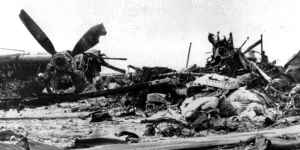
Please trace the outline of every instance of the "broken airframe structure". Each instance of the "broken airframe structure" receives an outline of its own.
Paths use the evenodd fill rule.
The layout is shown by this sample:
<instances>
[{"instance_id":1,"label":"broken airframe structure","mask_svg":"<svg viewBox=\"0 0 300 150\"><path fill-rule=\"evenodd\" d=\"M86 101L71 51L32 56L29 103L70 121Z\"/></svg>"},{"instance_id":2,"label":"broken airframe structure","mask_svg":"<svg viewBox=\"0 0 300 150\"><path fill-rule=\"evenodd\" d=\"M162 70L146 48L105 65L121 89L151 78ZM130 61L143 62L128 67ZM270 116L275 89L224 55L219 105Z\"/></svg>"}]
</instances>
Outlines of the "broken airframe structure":
<instances>
[{"instance_id":1,"label":"broken airframe structure","mask_svg":"<svg viewBox=\"0 0 300 150\"><path fill-rule=\"evenodd\" d=\"M293 123L298 122L297 116L300 109L299 61L300 52L283 67L277 65L269 60L263 48L263 41L262 37L243 51L243 45L237 48L234 46L232 33L228 37L220 38L219 34L208 34L208 40L212 46L212 53L204 67L194 65L180 72L166 67L136 67L129 64L128 68L133 69L134 73L127 73L123 70L112 66L106 63L100 52L84 52L98 43L99 36L107 34L103 24L95 25L81 38L72 51L56 52L49 39L23 9L20 14L21 19L27 28L36 39L52 56L47 58L41 57L13 56L3 56L1 67L5 78L12 68L5 64L28 61L33 64L38 63L44 66L44 70L38 70L43 73L33 79L28 86L20 87L21 97L0 99L0 109L20 109L30 107L37 107L66 102L76 102L80 100L103 97L109 97L115 99L114 103L105 106L94 103L87 107L76 106L72 111L88 111L92 113L82 118L91 118L91 122L98 122L106 120L113 120L114 117L135 116L138 109L143 110L144 118L139 122L145 124L145 131L143 136L182 137L191 137L204 136L203 131L217 133L246 132L284 124L284 118L294 117ZM181 149L196 148L217 148L229 146L259 147L263 149L272 148L294 148L300 145L297 139L287 144L283 139L271 139L250 134L254 136L241 141L232 140L227 142L220 139L218 143L181 145ZM115 135L121 136L126 135L126 141L118 141L110 140L110 143L134 143L139 142L139 136L131 132L124 131ZM115 76L100 76L98 73L102 64L125 74ZM80 139L74 142L74 147L86 146L90 144L103 143L103 139L99 140L93 139ZM76 88L70 93L66 87L59 93L57 87L60 81L71 81L70 85ZM23 143L23 147L30 146L25 136L16 135ZM119 113L111 114L108 107L120 107ZM175 143L164 148L172 149L178 147ZM258 45L262 46L260 52L253 50ZM41 87L36 91L32 91L28 87ZM82 61L85 68L76 67L76 63L82 65ZM76 61L78 54L83 54L80 60ZM56 82L50 85L50 80L54 78ZM16 136L13 132L9 132L8 136ZM60 85L68 85L68 82L64 82ZM261 54L258 58L255 53ZM37 73L31 71L31 75ZM41 91L46 88L46 92Z\"/></svg>"}]
</instances>

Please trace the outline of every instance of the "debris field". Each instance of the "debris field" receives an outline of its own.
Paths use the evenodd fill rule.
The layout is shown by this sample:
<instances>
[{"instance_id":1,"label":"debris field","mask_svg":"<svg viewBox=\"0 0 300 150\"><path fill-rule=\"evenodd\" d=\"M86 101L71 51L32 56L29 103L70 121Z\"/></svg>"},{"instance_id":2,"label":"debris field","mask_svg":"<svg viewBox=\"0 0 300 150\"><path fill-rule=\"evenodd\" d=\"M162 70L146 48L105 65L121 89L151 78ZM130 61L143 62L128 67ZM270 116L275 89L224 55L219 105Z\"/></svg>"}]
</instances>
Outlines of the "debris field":
<instances>
[{"instance_id":1,"label":"debris field","mask_svg":"<svg viewBox=\"0 0 300 150\"><path fill-rule=\"evenodd\" d=\"M235 46L232 33L221 38L219 34L208 33L208 44L212 44L211 55L207 60L205 66L189 65L184 69L179 71L174 69L160 66L148 67L150 66L138 67L129 64L127 72L123 69L108 64L104 59L115 59L107 57L99 51L90 49L97 44L99 36L104 36L107 32L102 24L94 26L87 31L71 51L57 52L48 37L25 11L21 9L20 18L25 26L34 37L51 56L47 57L20 55L1 56L0 65L1 70L0 111L0 149L35 150L87 149L222 149L298 149L300 145L300 115L300 83L299 72L300 53L293 56L284 66L280 66L270 61L263 47L263 36L247 48L243 47L246 41L239 47ZM101 66L108 67L120 73L114 74L101 74ZM18 76L20 72L24 72L23 76ZM260 51L253 50L260 46ZM126 60L121 58L114 58L118 60Z\"/></svg>"}]
</instances>

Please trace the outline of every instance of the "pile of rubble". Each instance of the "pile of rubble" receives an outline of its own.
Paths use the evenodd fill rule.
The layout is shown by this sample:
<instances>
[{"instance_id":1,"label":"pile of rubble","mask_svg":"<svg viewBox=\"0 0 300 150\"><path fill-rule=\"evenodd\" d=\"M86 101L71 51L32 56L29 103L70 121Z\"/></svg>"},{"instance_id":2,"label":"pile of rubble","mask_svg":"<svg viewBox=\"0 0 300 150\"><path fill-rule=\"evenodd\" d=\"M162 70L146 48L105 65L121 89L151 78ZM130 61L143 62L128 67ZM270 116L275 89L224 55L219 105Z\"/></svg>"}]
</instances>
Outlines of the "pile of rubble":
<instances>
[{"instance_id":1,"label":"pile of rubble","mask_svg":"<svg viewBox=\"0 0 300 150\"><path fill-rule=\"evenodd\" d=\"M205 67L201 67L194 65L181 71L177 71L169 68L161 67L146 67L140 68L130 65L128 68L135 70L131 73L115 76L100 76L95 79L97 91L89 93L82 93L78 95L69 94L52 97L27 100L22 102L22 109L26 106L31 106L50 105L52 100L55 103L64 101L66 102L75 101L88 98L82 105L76 105L71 107L71 112L92 112L82 118L83 119L90 118L90 122L94 122L111 121L115 118L124 118L128 117L139 118L139 123L144 124L145 128L143 136L182 137L202 137L211 134L223 134L231 132L244 132L285 125L284 119L290 117L300 114L300 87L298 73L300 53L294 56L284 67L278 66L273 62L269 62L262 45L263 43L262 38L250 46L244 52L242 49L243 45L238 48L234 48L233 37L231 33L228 38L220 38L218 33L217 35L209 34L208 39L212 46L212 56L208 59ZM117 141L107 143L135 143L140 142L140 136L132 132L125 131L116 134L116 136L122 136L126 135L126 140L121 142ZM77 140L74 147L82 147L81 143L97 142L95 141ZM261 51L258 52L252 49L261 44ZM298 123L296 118L287 125ZM12 102L5 102L5 105L11 106ZM28 140L23 136L19 136L24 141ZM266 146L268 143L261 142ZM257 52L261 56L256 56ZM256 137L256 139L265 139Z\"/></svg>"},{"instance_id":2,"label":"pile of rubble","mask_svg":"<svg viewBox=\"0 0 300 150\"><path fill-rule=\"evenodd\" d=\"M148 118L143 121L147 124L148 130L146 135L160 134L164 136L196 136L209 129L215 130L217 132L222 133L232 131L248 131L266 127L271 125L279 119L286 116L287 113L291 113L291 106L295 111L296 107L291 102L297 98L296 85L293 85L292 77L287 74L279 67L268 62L268 59L263 50L261 52L261 60L253 56L247 56L246 54L252 51L253 48L262 43L262 39L252 45L243 53L240 48L234 48L232 34L227 38L220 39L219 35L209 34L208 39L213 46L212 55L208 60L206 66L202 68L201 67L193 66L181 72L153 73L149 75L149 70L147 75L150 76L158 75L155 79L159 80L163 77L172 80L168 87L164 89L163 88L153 89L146 91L145 112L151 112ZM138 100L143 102L143 99Z\"/></svg>"},{"instance_id":3,"label":"pile of rubble","mask_svg":"<svg viewBox=\"0 0 300 150\"><path fill-rule=\"evenodd\" d=\"M136 71L128 77L129 82L128 86L143 82L149 83L148 87L133 91L129 90L127 94L121 98L125 99L122 104L132 107L142 109L147 117L140 122L147 124L144 136L152 136L157 135L167 137L181 137L204 136L207 132L223 134L234 131L241 132L252 131L278 125L278 120L297 115L299 112L300 89L298 83L297 71L299 54L292 58L284 67L276 66L275 62L270 62L263 49L262 44L262 38L250 46L243 52L242 47L234 48L232 34L227 38L220 39L219 35L209 34L208 39L212 46L212 54L205 67L199 67L195 65L182 71L178 72L168 68L158 67L148 67L140 68L128 66ZM252 49L261 44L261 51L259 52ZM163 81L166 81L161 86L155 87L149 85L159 84ZM255 56L255 51L261 56Z\"/></svg>"}]
</instances>

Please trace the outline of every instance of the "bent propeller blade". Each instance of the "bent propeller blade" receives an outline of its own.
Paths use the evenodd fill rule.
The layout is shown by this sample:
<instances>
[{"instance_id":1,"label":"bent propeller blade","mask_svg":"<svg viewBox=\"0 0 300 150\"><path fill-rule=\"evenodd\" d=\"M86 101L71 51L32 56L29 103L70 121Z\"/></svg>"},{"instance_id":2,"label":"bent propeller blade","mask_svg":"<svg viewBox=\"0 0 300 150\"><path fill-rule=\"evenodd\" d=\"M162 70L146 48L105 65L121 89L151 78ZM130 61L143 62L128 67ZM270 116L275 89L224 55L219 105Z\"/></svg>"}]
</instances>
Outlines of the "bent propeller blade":
<instances>
[{"instance_id":1,"label":"bent propeller blade","mask_svg":"<svg viewBox=\"0 0 300 150\"><path fill-rule=\"evenodd\" d=\"M23 9L20 12L19 16L21 20L25 26L28 30L39 43L48 53L52 54L52 55L56 53L55 49L52 43L48 37L42 30L33 20Z\"/></svg>"},{"instance_id":2,"label":"bent propeller blade","mask_svg":"<svg viewBox=\"0 0 300 150\"><path fill-rule=\"evenodd\" d=\"M106 33L107 33L103 24L102 23L97 25L96 25L90 28L81 38L76 44L74 48L73 47L72 55L74 56L78 54L82 53L86 51L97 44L99 41L99 37L102 35L106 35Z\"/></svg>"}]
</instances>

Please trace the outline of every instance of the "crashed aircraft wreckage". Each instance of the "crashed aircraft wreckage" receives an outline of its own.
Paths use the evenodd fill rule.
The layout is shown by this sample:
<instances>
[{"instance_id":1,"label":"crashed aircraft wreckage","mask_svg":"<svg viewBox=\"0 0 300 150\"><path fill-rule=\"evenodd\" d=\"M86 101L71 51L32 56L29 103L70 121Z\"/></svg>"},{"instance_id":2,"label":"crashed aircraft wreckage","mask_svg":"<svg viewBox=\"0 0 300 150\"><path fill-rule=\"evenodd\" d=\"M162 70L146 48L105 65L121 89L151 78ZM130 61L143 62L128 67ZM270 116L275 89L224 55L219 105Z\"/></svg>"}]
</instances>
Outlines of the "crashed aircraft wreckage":
<instances>
[{"instance_id":1,"label":"crashed aircraft wreckage","mask_svg":"<svg viewBox=\"0 0 300 150\"><path fill-rule=\"evenodd\" d=\"M0 109L12 109L33 108L65 102L75 102L76 106L67 111L75 112L88 112L88 115L76 117L82 119L91 118L90 123L105 121L109 121L131 115L139 124L145 125L143 135L127 131L122 131L115 134L116 137L127 136L124 140L99 137L76 139L71 148L81 148L104 144L129 144L108 147L113 150L122 148L133 149L145 146L149 147L147 140L143 142L140 136L147 137L157 136L168 137L190 137L205 136L201 138L197 138L195 143L189 141L187 145L182 145L175 141L173 145L162 142L154 144L157 149L173 149L179 146L181 149L196 148L217 148L229 146L248 148L259 146L264 149L273 148L287 148L300 145L298 141L285 143L287 139L274 140L274 136L279 134L264 134L269 137L258 136L250 131L284 125L288 119L290 124L299 123L296 115L300 115L300 88L298 76L299 60L299 53L288 62L284 67L278 66L269 60L263 48L263 37L243 50L244 43L237 48L233 44L233 36L230 32L229 37L220 38L220 34L208 34L208 40L212 46L212 54L203 68L195 65L180 71L164 67L144 67L140 68L132 65L127 66L134 71L125 74L124 70L110 65L105 61L106 57L98 51L86 51L98 43L98 38L107 34L103 24L99 24L89 29L76 44L72 51L57 52L49 39L25 11L21 10L20 17L25 26L40 44L52 56L36 56L21 54L1 56L0 63L1 71L10 70L15 67L21 67L27 63L31 64L41 64L42 69L29 73L33 78L33 82L29 82L27 86L19 86L22 97L6 98L0 99ZM105 66L124 74L112 75L100 75L100 66ZM233 139L226 141L223 137L229 137L232 132L248 132L247 136L241 134L236 137L241 137L244 141ZM211 132L215 134L228 134L219 138L217 143L208 138L203 138ZM87 106L77 102L81 100L86 100ZM67 92L68 87L76 87L72 92ZM258 45L262 46L260 52L254 50ZM137 143L138 141L146 143L132 145L127 143ZM143 110L143 115L138 116L138 110ZM97 82L91 82L97 78ZM18 136L25 140L24 136ZM261 54L257 58L256 54ZM34 88L31 92L30 87Z\"/></svg>"},{"instance_id":2,"label":"crashed aircraft wreckage","mask_svg":"<svg viewBox=\"0 0 300 150\"><path fill-rule=\"evenodd\" d=\"M42 72L30 83L23 87L24 91L20 90L22 95L41 94L43 89L46 89L46 93L59 93L73 86L75 87L71 92L79 93L87 90L91 90L95 88L92 83L92 79L101 71L101 65L106 67L125 74L125 70L113 66L106 62L105 59L115 59L106 57L101 52L96 50L87 52L85 52L97 44L100 36L106 35L107 31L102 23L91 27L80 39L75 45L73 49L61 52L57 52L52 43L45 33L42 30L24 10L21 10L19 17L29 31L38 42L51 56L46 56L19 54L1 56L0 66L4 72L10 71L14 72L9 76L12 78L20 78L24 79L28 76L32 76L33 73ZM118 60L124 60L122 57ZM33 69L34 66L39 69Z\"/></svg>"}]
</instances>

